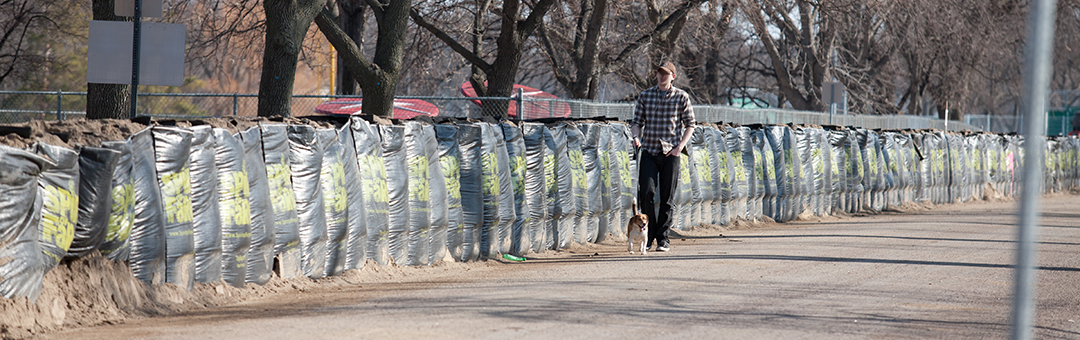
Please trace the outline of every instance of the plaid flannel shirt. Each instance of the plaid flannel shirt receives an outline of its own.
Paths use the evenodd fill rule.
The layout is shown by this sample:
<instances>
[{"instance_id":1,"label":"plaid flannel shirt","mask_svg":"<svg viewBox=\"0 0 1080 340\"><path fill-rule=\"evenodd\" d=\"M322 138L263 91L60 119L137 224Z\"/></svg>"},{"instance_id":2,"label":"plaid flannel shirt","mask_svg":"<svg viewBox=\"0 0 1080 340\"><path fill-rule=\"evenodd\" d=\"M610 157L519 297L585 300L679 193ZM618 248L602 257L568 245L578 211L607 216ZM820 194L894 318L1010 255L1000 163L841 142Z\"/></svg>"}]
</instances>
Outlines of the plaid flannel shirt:
<instances>
[{"instance_id":1,"label":"plaid flannel shirt","mask_svg":"<svg viewBox=\"0 0 1080 340\"><path fill-rule=\"evenodd\" d=\"M634 117L630 122L631 126L636 125L641 127L641 144L643 149L654 155L666 154L678 144L682 137L683 130L695 125L695 118L688 93L683 90L673 87L667 91L661 91L658 87L654 86L642 92L638 97Z\"/></svg>"}]
</instances>

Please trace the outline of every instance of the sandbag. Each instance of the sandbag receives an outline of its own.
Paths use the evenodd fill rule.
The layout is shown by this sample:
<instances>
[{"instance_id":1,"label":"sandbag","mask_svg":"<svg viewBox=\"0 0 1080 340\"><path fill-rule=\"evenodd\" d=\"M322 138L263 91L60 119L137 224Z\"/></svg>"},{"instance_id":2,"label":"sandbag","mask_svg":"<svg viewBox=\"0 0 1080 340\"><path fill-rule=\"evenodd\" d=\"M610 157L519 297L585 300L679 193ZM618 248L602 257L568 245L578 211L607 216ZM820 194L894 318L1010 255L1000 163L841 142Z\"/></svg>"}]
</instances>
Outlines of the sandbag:
<instances>
[{"instance_id":1,"label":"sandbag","mask_svg":"<svg viewBox=\"0 0 1080 340\"><path fill-rule=\"evenodd\" d=\"M586 218L590 204L588 194L588 178L585 171L582 147L584 144L584 135L576 124L564 124L563 131L566 137L566 152L570 173L572 177L570 194L572 195L575 208L573 227L572 231L573 235L572 241L578 243L583 243L587 242L588 226L588 222Z\"/></svg>"},{"instance_id":2,"label":"sandbag","mask_svg":"<svg viewBox=\"0 0 1080 340\"><path fill-rule=\"evenodd\" d=\"M482 160L483 150L481 128L474 124L458 124L457 141L460 153L460 194L462 207L463 225L462 249L459 261L470 261L477 260L481 253L481 243L485 216L484 173Z\"/></svg>"},{"instance_id":3,"label":"sandbag","mask_svg":"<svg viewBox=\"0 0 1080 340\"><path fill-rule=\"evenodd\" d=\"M347 200L348 219L345 260L344 270L359 269L364 268L367 258L367 223L365 213L365 205L362 186L362 180L359 168L359 159L356 152L355 141L352 131L352 122L348 122L338 129L338 138L342 146L343 167Z\"/></svg>"},{"instance_id":4,"label":"sandbag","mask_svg":"<svg viewBox=\"0 0 1080 340\"><path fill-rule=\"evenodd\" d=\"M525 241L522 242L522 251L542 252L545 245L545 232L548 215L545 168L545 162L546 158L544 136L546 128L543 124L527 122L522 124L522 139L525 150L525 174L524 185L526 203L529 214L527 221L526 235L529 248L525 249Z\"/></svg>"},{"instance_id":5,"label":"sandbag","mask_svg":"<svg viewBox=\"0 0 1080 340\"><path fill-rule=\"evenodd\" d=\"M435 126L438 148L439 164L443 173L446 192L447 218L446 242L445 246L450 257L460 261L464 261L464 252L465 226L463 218L461 188L461 155L457 141L458 127L450 124L441 124Z\"/></svg>"},{"instance_id":6,"label":"sandbag","mask_svg":"<svg viewBox=\"0 0 1080 340\"><path fill-rule=\"evenodd\" d=\"M299 220L297 208L297 200L293 184L290 160L290 152L289 137L286 124L262 124L260 127L264 161L271 203L273 208L274 255L277 263L279 274L282 278L293 278L303 276L303 271L301 263Z\"/></svg>"},{"instance_id":7,"label":"sandbag","mask_svg":"<svg viewBox=\"0 0 1080 340\"><path fill-rule=\"evenodd\" d=\"M428 161L429 168L427 172L429 187L429 214L431 227L427 239L429 250L429 257L425 263L432 264L442 261L447 255L447 232L449 228L449 214L448 210L449 200L447 186L447 180L443 173L439 147L439 142L433 125L423 124L422 137L426 152L425 157Z\"/></svg>"},{"instance_id":8,"label":"sandbag","mask_svg":"<svg viewBox=\"0 0 1080 340\"><path fill-rule=\"evenodd\" d=\"M388 192L388 247L390 258L394 263L400 266L408 265L410 239L409 178L405 139L405 126L378 125L381 138L383 157L386 169L386 180Z\"/></svg>"},{"instance_id":9,"label":"sandbag","mask_svg":"<svg viewBox=\"0 0 1080 340\"><path fill-rule=\"evenodd\" d=\"M480 247L480 258L494 258L501 245L500 228L502 224L502 215L500 210L501 196L501 177L499 173L500 168L497 144L497 138L491 125L487 123L477 123L481 131L481 149L480 162L482 174L481 192L483 199L483 226L481 230Z\"/></svg>"},{"instance_id":10,"label":"sandbag","mask_svg":"<svg viewBox=\"0 0 1080 340\"><path fill-rule=\"evenodd\" d=\"M163 283L166 278L166 262L165 214L155 160L154 138L151 127L129 136L132 153L132 174L134 186L134 216L130 238L130 249L129 264L136 278L145 283L155 285Z\"/></svg>"},{"instance_id":11,"label":"sandbag","mask_svg":"<svg viewBox=\"0 0 1080 340\"><path fill-rule=\"evenodd\" d=\"M625 238L625 227L630 218L632 205L636 196L635 187L638 175L631 165L631 157L635 157L630 135L629 127L624 123L610 123L612 148L610 158L612 177L612 210L610 226L611 235L617 239Z\"/></svg>"},{"instance_id":12,"label":"sandbag","mask_svg":"<svg viewBox=\"0 0 1080 340\"><path fill-rule=\"evenodd\" d=\"M221 236L221 279L234 287L243 287L248 277L250 251L252 247L253 234L252 229L251 192L249 174L246 164L246 152L242 142L226 129L214 127L213 131L216 175L218 206ZM258 261L265 263L265 258Z\"/></svg>"},{"instance_id":13,"label":"sandbag","mask_svg":"<svg viewBox=\"0 0 1080 340\"><path fill-rule=\"evenodd\" d=\"M165 216L164 230L166 238L166 281L189 290L194 287L195 271L195 257L191 184L189 161L190 152L194 134L188 129L158 126L153 128L154 146L158 179Z\"/></svg>"},{"instance_id":14,"label":"sandbag","mask_svg":"<svg viewBox=\"0 0 1080 340\"><path fill-rule=\"evenodd\" d=\"M600 234L600 217L603 212L602 181L602 171L600 145L600 139L603 134L603 125L594 123L585 123L578 126L583 135L581 146L583 170L585 177L585 200L587 204L584 211L585 233L582 242L595 243Z\"/></svg>"},{"instance_id":15,"label":"sandbag","mask_svg":"<svg viewBox=\"0 0 1080 340\"><path fill-rule=\"evenodd\" d=\"M513 195L513 209L515 213L511 228L511 240L509 253L519 256L526 254L531 248L532 239L528 229L529 229L531 215L528 196L530 193L526 192L526 170L527 166L526 153L522 129L508 122L504 122L500 124L504 138L508 157L509 177Z\"/></svg>"},{"instance_id":16,"label":"sandbag","mask_svg":"<svg viewBox=\"0 0 1080 340\"><path fill-rule=\"evenodd\" d=\"M430 259L430 236L431 230L430 207L430 184L429 179L430 163L428 157L427 145L423 136L423 126L417 121L407 121L404 126L404 151L407 167L406 171L408 191L408 198L407 257L406 262L397 262L412 266L429 264Z\"/></svg>"},{"instance_id":17,"label":"sandbag","mask_svg":"<svg viewBox=\"0 0 1080 340\"><path fill-rule=\"evenodd\" d=\"M222 216L219 204L219 179L216 160L218 152L216 146L217 139L214 135L212 126L207 125L195 126L190 129L193 135L190 150L189 161L193 222L193 235L195 254L195 281L202 283L222 281Z\"/></svg>"},{"instance_id":18,"label":"sandbag","mask_svg":"<svg viewBox=\"0 0 1080 340\"><path fill-rule=\"evenodd\" d=\"M710 154L710 150L708 140L712 137L710 132L706 131L704 126L697 126L694 131L690 141L687 146L691 161L696 171L692 175L697 184L696 189L696 194L693 201L692 210L692 225L697 225L705 223L712 223L711 219L712 213L712 203L714 199L713 170L713 158Z\"/></svg>"},{"instance_id":19,"label":"sandbag","mask_svg":"<svg viewBox=\"0 0 1080 340\"><path fill-rule=\"evenodd\" d=\"M511 178L511 165L506 140L501 127L497 124L489 124L492 133L494 137L495 143L497 163L496 173L499 179L499 209L500 221L498 229L498 242L494 248L501 254L506 254L510 252L512 232L512 227L516 218L515 199L513 185Z\"/></svg>"},{"instance_id":20,"label":"sandbag","mask_svg":"<svg viewBox=\"0 0 1080 340\"><path fill-rule=\"evenodd\" d=\"M133 156L129 140L103 142L102 146L118 153L115 167L112 176L110 186L111 204L109 212L105 236L98 248L99 252L108 259L114 261L127 262L130 252L130 237L134 220L135 195L134 190L134 179L132 173Z\"/></svg>"},{"instance_id":21,"label":"sandbag","mask_svg":"<svg viewBox=\"0 0 1080 340\"><path fill-rule=\"evenodd\" d=\"M299 221L299 225L301 264L303 275L313 279L324 277L326 273L327 245L327 225L321 178L323 158L323 153L320 146L315 127L308 125L289 124L288 128L289 148L289 156L293 187L296 197L296 209Z\"/></svg>"},{"instance_id":22,"label":"sandbag","mask_svg":"<svg viewBox=\"0 0 1080 340\"><path fill-rule=\"evenodd\" d=\"M67 252L67 258L75 258L88 255L105 241L107 233L112 204L112 179L120 153L112 149L83 146L79 152L79 184L78 195L79 199L78 216L72 243Z\"/></svg>"},{"instance_id":23,"label":"sandbag","mask_svg":"<svg viewBox=\"0 0 1080 340\"><path fill-rule=\"evenodd\" d=\"M40 230L40 239L47 271L56 265L65 257L74 237L78 216L79 199L78 194L79 173L78 164L78 153L73 149L41 143L36 143L34 149L37 153L45 156L52 160L55 165L42 171L38 181L41 192L42 202Z\"/></svg>"},{"instance_id":24,"label":"sandbag","mask_svg":"<svg viewBox=\"0 0 1080 340\"><path fill-rule=\"evenodd\" d=\"M250 212L251 244L247 254L245 281L262 285L268 282L273 272L274 246L274 213L265 163L263 155L261 129L256 126L234 135L242 144L244 151L244 163L248 181L249 193L248 197Z\"/></svg>"},{"instance_id":25,"label":"sandbag","mask_svg":"<svg viewBox=\"0 0 1080 340\"><path fill-rule=\"evenodd\" d=\"M380 134L376 127L359 117L353 117L350 123L358 161L367 228L367 241L366 245L367 257L373 260L380 265L387 265L390 259L388 244L389 203L387 181L387 173L383 159L383 152Z\"/></svg>"},{"instance_id":26,"label":"sandbag","mask_svg":"<svg viewBox=\"0 0 1080 340\"><path fill-rule=\"evenodd\" d=\"M574 191L574 177L571 170L571 161L567 150L566 125L560 122L548 125L548 132L545 136L546 152L552 158L551 173L548 183L550 230L551 236L547 238L552 241L551 249L567 249L574 240L574 230L577 207Z\"/></svg>"},{"instance_id":27,"label":"sandbag","mask_svg":"<svg viewBox=\"0 0 1080 340\"><path fill-rule=\"evenodd\" d=\"M319 149L323 155L320 177L320 183L323 196L325 220L327 225L325 276L337 276L344 272L347 254L348 221L348 196L345 181L343 149L335 128L320 128L316 130Z\"/></svg>"},{"instance_id":28,"label":"sandbag","mask_svg":"<svg viewBox=\"0 0 1080 340\"><path fill-rule=\"evenodd\" d=\"M25 297L36 300L41 291L43 276L47 269L45 256L39 241L42 203L42 196L38 181L41 172L55 165L50 159L6 146L0 146L0 203L0 295L6 298Z\"/></svg>"}]
</instances>

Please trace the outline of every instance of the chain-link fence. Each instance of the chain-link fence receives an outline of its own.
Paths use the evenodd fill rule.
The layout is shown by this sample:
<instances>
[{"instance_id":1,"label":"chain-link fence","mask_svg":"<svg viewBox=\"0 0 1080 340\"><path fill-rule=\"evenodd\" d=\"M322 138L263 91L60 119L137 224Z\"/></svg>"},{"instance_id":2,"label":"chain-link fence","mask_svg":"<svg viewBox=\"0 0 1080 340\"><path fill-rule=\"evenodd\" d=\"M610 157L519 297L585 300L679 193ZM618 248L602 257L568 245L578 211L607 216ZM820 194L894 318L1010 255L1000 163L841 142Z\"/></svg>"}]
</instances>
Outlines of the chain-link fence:
<instances>
[{"instance_id":1,"label":"chain-link fence","mask_svg":"<svg viewBox=\"0 0 1080 340\"><path fill-rule=\"evenodd\" d=\"M626 121L632 118L634 107L632 102L600 102L580 100L492 97L479 98L402 96L395 99L395 116L411 117L420 114L475 118L483 116L499 116L504 109L515 119L519 111L523 112L522 119L530 119L567 117L574 118L609 117ZM775 109L744 109L719 105L694 105L695 115L699 122L751 124L800 124L853 126L871 129L898 129L985 130L987 125L982 124L976 119L966 123L915 116L844 115L819 112ZM167 118L201 118L227 116L243 116L252 117L257 115L258 98L257 94L139 93L138 115ZM86 92L38 91L0 91L0 123L13 123L34 120L59 120L85 116ZM294 95L291 104L292 116L305 116L317 114L351 114L360 112L359 96Z\"/></svg>"}]
</instances>

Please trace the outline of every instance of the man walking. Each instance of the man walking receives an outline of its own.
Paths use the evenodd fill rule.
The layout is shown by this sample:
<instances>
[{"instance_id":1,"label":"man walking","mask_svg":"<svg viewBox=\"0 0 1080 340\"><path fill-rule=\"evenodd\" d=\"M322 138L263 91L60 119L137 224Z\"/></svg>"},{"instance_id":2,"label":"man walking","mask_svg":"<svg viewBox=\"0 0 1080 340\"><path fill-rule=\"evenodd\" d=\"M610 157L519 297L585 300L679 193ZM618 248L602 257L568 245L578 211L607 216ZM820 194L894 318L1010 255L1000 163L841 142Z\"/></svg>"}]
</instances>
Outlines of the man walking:
<instances>
[{"instance_id":1,"label":"man walking","mask_svg":"<svg viewBox=\"0 0 1080 340\"><path fill-rule=\"evenodd\" d=\"M670 62L664 62L656 71L657 85L643 91L638 97L634 117L630 122L634 146L643 148L639 162L639 181L638 200L643 212L649 216L649 231L647 247L651 249L655 239L658 251L667 252L671 245L667 235L674 221L671 215L673 210L672 199L675 192L680 165L680 156L690 139L694 130L695 120L689 97L686 91L673 87L672 82L677 77L675 65ZM654 203L654 196L659 192L659 201ZM659 211L655 210L659 203Z\"/></svg>"}]
</instances>

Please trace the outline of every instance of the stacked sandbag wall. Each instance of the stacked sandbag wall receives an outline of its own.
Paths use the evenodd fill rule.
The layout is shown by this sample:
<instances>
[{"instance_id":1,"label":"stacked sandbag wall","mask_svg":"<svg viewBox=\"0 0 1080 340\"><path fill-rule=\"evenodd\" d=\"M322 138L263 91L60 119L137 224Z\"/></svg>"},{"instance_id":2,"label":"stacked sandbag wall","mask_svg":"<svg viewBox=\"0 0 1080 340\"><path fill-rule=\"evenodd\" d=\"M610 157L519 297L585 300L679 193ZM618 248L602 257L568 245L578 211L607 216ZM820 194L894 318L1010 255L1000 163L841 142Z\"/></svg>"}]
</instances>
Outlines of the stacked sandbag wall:
<instances>
[{"instance_id":1,"label":"stacked sandbag wall","mask_svg":"<svg viewBox=\"0 0 1080 340\"><path fill-rule=\"evenodd\" d=\"M622 229L636 198L638 150L632 148L626 123L605 120L514 122L452 120L379 122L354 117L316 126L300 122L264 122L239 132L204 125L187 127L152 125L121 140L70 149L40 142L27 149L0 146L0 157L7 170L0 173L0 212L0 296L37 296L44 273L61 261L99 251L109 259L129 263L136 278L150 284L169 282L191 290L195 283L224 282L238 287L249 283L264 284L273 276L320 278L363 267L369 258L379 265L430 265L444 260L471 261L565 249L576 243L597 243L626 238ZM943 204L1017 195L1023 139L1019 136L935 131L880 131L838 126L702 124L696 128L680 164L674 228L683 231L704 224L727 225L742 220L792 221L807 216L880 211L915 203ZM1074 190L1080 182L1080 139L1062 136L1048 141L1043 193Z\"/></svg>"}]
</instances>

